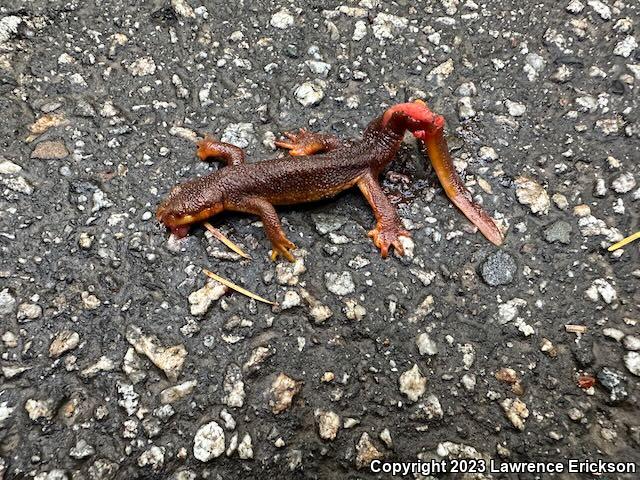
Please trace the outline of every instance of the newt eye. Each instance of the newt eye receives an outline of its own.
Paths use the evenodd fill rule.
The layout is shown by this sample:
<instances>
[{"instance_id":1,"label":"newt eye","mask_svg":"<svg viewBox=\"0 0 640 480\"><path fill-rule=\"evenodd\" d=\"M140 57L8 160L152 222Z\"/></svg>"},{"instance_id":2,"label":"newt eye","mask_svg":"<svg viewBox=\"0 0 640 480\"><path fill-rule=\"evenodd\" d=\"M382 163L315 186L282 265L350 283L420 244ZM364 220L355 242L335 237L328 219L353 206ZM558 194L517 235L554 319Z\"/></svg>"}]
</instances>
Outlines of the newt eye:
<instances>
[{"instance_id":1,"label":"newt eye","mask_svg":"<svg viewBox=\"0 0 640 480\"><path fill-rule=\"evenodd\" d=\"M183 195L181 186L177 186L172 189L167 197L159 206L156 213L158 220L167 225L171 224L174 220L182 215L183 211L183 204L182 199Z\"/></svg>"}]
</instances>

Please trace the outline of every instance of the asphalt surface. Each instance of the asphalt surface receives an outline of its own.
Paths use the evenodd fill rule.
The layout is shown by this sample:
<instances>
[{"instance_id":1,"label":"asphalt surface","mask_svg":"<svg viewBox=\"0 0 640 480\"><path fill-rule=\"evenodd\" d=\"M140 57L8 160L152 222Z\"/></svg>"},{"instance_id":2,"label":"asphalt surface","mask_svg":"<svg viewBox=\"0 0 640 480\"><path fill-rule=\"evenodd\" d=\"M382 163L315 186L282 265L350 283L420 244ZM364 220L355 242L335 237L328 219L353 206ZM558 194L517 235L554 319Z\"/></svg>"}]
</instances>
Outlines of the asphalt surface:
<instances>
[{"instance_id":1,"label":"asphalt surface","mask_svg":"<svg viewBox=\"0 0 640 480\"><path fill-rule=\"evenodd\" d=\"M498 462L592 460L640 463L639 377L640 373L640 241L611 254L605 247L639 229L640 179L640 7L634 1L543 1L337 2L67 1L3 1L0 5L0 347L0 478L74 479L313 478L389 478L368 471L370 460L493 459ZM382 181L413 237L405 257L382 259L366 234L375 221L366 203L355 190L323 203L278 209L286 232L298 247L296 265L270 262L268 241L255 218L225 214L213 223L252 254L252 261L238 259L200 227L178 242L155 221L155 208L173 185L219 167L196 160L193 138L206 132L246 148L250 162L277 155L272 143L283 131L303 127L351 138L391 104L421 98L447 119L447 136L459 170L470 190L506 231L506 243L498 249L485 240L446 199L423 153L409 138ZM276 309L207 283L204 267L281 304ZM544 476L482 473L472 478L548 478ZM638 474L610 473L599 478L637 478ZM568 472L556 478L592 478Z\"/></svg>"}]
</instances>

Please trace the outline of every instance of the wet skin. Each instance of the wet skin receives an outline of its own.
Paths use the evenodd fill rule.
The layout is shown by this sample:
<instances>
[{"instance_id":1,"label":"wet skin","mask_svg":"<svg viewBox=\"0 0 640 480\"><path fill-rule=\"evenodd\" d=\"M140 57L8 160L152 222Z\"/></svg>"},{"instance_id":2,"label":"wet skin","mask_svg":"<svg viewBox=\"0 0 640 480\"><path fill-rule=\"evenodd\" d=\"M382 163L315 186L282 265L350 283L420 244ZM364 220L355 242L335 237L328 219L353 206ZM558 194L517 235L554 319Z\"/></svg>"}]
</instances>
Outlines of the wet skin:
<instances>
[{"instance_id":1,"label":"wet skin","mask_svg":"<svg viewBox=\"0 0 640 480\"><path fill-rule=\"evenodd\" d=\"M179 237L185 236L192 224L203 221L224 210L254 214L261 218L266 234L272 245L272 260L280 255L293 262L291 251L295 246L285 236L274 206L302 203L332 197L349 188L357 186L370 204L376 219L376 227L368 233L385 258L392 246L400 255L404 254L400 236L410 236L403 228L396 211L384 193L378 181L379 174L395 157L406 131L410 132L424 143L437 175L451 201L469 218L492 243L499 245L503 240L503 235L489 215L473 202L470 195L455 172L443 134L444 118L433 113L421 101L396 105L371 122L365 131L361 140L342 142L331 135L314 133L302 130L297 133L286 133L287 140L276 142L278 146L289 150L290 155L256 163L245 163L243 151L237 147L207 138L199 142L197 154L201 160L221 159L228 165L208 175L177 185L157 210L157 218Z\"/></svg>"}]
</instances>

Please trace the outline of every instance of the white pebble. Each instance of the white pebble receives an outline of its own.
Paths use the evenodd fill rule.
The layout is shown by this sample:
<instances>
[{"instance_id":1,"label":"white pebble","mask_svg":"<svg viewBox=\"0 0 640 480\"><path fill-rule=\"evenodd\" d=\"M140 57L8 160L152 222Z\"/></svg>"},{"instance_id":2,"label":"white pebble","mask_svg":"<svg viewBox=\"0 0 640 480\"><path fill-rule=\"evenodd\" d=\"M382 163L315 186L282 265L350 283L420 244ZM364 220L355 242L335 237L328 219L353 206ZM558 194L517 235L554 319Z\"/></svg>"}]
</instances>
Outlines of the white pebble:
<instances>
[{"instance_id":1,"label":"white pebble","mask_svg":"<svg viewBox=\"0 0 640 480\"><path fill-rule=\"evenodd\" d=\"M271 26L281 29L286 29L293 25L294 21L294 18L286 8L283 8L272 16L270 22Z\"/></svg>"},{"instance_id":2,"label":"white pebble","mask_svg":"<svg viewBox=\"0 0 640 480\"><path fill-rule=\"evenodd\" d=\"M614 55L621 56L627 59L638 46L638 44L634 36L630 35L621 41L617 43L613 51Z\"/></svg>"},{"instance_id":3,"label":"white pebble","mask_svg":"<svg viewBox=\"0 0 640 480\"><path fill-rule=\"evenodd\" d=\"M302 105L306 107L319 104L325 96L323 87L325 86L324 82L318 80L311 82L306 82L297 87L294 93L295 98Z\"/></svg>"},{"instance_id":4,"label":"white pebble","mask_svg":"<svg viewBox=\"0 0 640 480\"><path fill-rule=\"evenodd\" d=\"M518 102L514 102L510 100L506 100L505 103L506 106L510 115L514 117L519 117L523 115L526 111L526 106L523 104Z\"/></svg>"},{"instance_id":5,"label":"white pebble","mask_svg":"<svg viewBox=\"0 0 640 480\"><path fill-rule=\"evenodd\" d=\"M367 34L367 30L366 23L360 20L356 22L353 35L352 38L354 41L359 41L363 39Z\"/></svg>"},{"instance_id":6,"label":"white pebble","mask_svg":"<svg viewBox=\"0 0 640 480\"><path fill-rule=\"evenodd\" d=\"M206 462L221 455L225 450L225 435L223 429L214 420L200 427L194 438L194 445L193 449L194 457L202 462Z\"/></svg>"}]
</instances>

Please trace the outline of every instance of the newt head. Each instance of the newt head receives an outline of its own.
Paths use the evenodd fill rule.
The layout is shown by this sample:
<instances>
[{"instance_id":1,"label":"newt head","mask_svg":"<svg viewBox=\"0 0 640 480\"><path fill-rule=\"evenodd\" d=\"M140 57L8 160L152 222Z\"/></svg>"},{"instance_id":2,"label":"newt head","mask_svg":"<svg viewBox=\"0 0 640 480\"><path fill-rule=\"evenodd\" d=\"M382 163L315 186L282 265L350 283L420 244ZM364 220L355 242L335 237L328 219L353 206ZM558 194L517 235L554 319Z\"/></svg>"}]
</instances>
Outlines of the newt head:
<instances>
[{"instance_id":1,"label":"newt head","mask_svg":"<svg viewBox=\"0 0 640 480\"><path fill-rule=\"evenodd\" d=\"M158 220L171 230L174 235L181 238L187 235L190 225L207 219L223 210L223 201L222 194L216 189L210 187L206 177L202 177L174 187L166 198L157 209L156 216Z\"/></svg>"}]
</instances>

